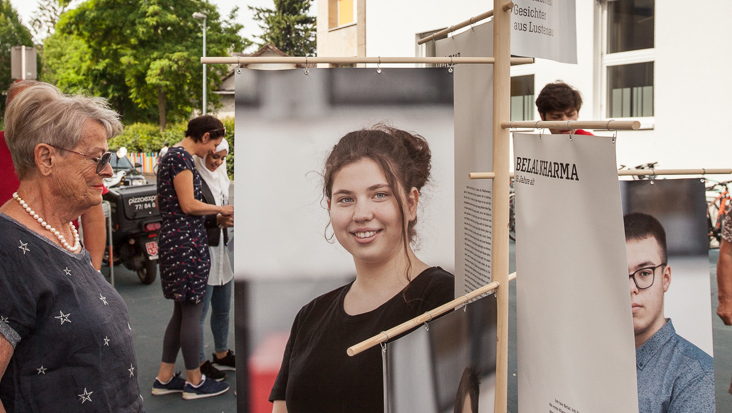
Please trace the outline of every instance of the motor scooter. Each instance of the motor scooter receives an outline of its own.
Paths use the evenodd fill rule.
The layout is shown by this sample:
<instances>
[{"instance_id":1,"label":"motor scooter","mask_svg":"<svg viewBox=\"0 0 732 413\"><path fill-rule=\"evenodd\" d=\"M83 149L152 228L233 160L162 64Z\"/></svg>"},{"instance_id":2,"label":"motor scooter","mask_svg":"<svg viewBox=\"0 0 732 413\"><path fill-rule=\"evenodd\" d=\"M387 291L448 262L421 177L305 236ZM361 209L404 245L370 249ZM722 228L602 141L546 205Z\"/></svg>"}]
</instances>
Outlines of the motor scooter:
<instances>
[{"instance_id":1,"label":"motor scooter","mask_svg":"<svg viewBox=\"0 0 732 413\"><path fill-rule=\"evenodd\" d=\"M155 201L157 194L156 184L148 184L134 186L110 188L108 193L103 195L104 199L110 202L110 213L112 220L112 246L111 250L112 260L109 259L110 249L108 244L105 254L105 261L114 265L121 263L127 268L136 272L142 284L152 284L157 276L158 246L158 238L162 220Z\"/></svg>"},{"instance_id":2,"label":"motor scooter","mask_svg":"<svg viewBox=\"0 0 732 413\"><path fill-rule=\"evenodd\" d=\"M128 186L143 185L147 183L147 180L139 169L141 166L140 162L133 165L127 156L127 149L123 147L117 151L112 153L109 162L113 170L113 176L104 179L104 183L107 188L111 188L121 186Z\"/></svg>"}]
</instances>

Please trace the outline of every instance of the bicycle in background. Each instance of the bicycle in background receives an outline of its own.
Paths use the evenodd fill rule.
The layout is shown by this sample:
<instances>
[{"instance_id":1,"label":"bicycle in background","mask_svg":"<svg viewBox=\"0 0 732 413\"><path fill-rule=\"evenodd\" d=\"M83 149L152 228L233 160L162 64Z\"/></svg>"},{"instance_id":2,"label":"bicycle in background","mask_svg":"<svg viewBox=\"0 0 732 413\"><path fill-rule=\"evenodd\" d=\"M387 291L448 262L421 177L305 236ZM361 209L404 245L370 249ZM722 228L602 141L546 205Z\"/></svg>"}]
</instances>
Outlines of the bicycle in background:
<instances>
[{"instance_id":1,"label":"bicycle in background","mask_svg":"<svg viewBox=\"0 0 732 413\"><path fill-rule=\"evenodd\" d=\"M512 177L510 180L509 207L509 236L512 241L516 241L516 233L515 210L515 197L514 180Z\"/></svg>"},{"instance_id":2,"label":"bicycle in background","mask_svg":"<svg viewBox=\"0 0 732 413\"><path fill-rule=\"evenodd\" d=\"M621 164L618 170L650 170L652 173L648 175L632 175L633 180L648 180L652 178L655 174L655 167L659 162L651 162L635 166L634 169Z\"/></svg>"}]
</instances>

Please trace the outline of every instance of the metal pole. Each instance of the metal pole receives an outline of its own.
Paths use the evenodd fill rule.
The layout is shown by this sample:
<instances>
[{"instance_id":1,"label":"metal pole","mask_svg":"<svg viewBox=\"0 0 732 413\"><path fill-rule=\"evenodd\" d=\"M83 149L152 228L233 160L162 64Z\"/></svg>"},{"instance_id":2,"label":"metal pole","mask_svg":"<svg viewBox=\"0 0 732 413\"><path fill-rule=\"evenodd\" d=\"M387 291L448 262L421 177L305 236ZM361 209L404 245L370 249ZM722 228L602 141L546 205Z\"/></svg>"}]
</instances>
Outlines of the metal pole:
<instances>
[{"instance_id":1,"label":"metal pole","mask_svg":"<svg viewBox=\"0 0 732 413\"><path fill-rule=\"evenodd\" d=\"M26 59L25 46L21 46L21 72L22 70L21 78L22 80L26 80Z\"/></svg>"},{"instance_id":2,"label":"metal pole","mask_svg":"<svg viewBox=\"0 0 732 413\"><path fill-rule=\"evenodd\" d=\"M203 63L203 84L202 107L202 115L205 115L207 112L207 65ZM191 16L196 19L203 19L203 44L202 59L206 59L206 23L207 17L204 13L196 12Z\"/></svg>"},{"instance_id":3,"label":"metal pole","mask_svg":"<svg viewBox=\"0 0 732 413\"><path fill-rule=\"evenodd\" d=\"M207 112L207 66L205 63L203 66L203 108L202 113L204 116ZM203 23L203 56L205 59L206 55L206 19L204 16Z\"/></svg>"}]
</instances>

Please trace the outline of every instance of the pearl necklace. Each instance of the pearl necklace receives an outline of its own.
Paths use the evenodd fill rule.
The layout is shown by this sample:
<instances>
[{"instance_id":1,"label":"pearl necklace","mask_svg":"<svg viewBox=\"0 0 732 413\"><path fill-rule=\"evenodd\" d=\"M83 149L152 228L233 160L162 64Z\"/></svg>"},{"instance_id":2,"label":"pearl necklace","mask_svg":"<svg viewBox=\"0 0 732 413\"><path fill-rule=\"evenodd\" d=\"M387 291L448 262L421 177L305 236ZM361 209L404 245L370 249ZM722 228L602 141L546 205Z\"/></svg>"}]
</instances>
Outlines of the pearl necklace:
<instances>
[{"instance_id":1,"label":"pearl necklace","mask_svg":"<svg viewBox=\"0 0 732 413\"><path fill-rule=\"evenodd\" d=\"M56 236L63 247L72 252L75 252L80 249L79 237L78 232L72 223L69 221L74 237L74 244L73 248L69 245L64 236L30 208L24 200L15 192L12 196L41 226L51 232Z\"/></svg>"}]
</instances>

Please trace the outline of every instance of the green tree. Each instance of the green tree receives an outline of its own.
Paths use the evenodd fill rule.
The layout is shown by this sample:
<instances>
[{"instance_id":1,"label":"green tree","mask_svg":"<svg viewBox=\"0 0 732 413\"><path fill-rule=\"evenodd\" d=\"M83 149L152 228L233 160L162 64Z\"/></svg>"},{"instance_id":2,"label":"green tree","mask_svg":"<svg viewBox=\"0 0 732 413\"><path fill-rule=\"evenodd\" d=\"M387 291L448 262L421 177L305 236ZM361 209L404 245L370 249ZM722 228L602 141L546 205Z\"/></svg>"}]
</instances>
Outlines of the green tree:
<instances>
[{"instance_id":1,"label":"green tree","mask_svg":"<svg viewBox=\"0 0 732 413\"><path fill-rule=\"evenodd\" d=\"M127 125L122 133L108 142L110 150L115 151L121 147L125 147L130 152L136 152L157 153L165 141L172 144L182 140L187 127L187 120L182 121L170 124L166 130L161 132L154 124L144 123L135 123ZM235 143L234 137L235 121L233 117L228 117L221 119L227 132L225 137L229 143L230 147L227 157L227 172L233 180Z\"/></svg>"},{"instance_id":2,"label":"green tree","mask_svg":"<svg viewBox=\"0 0 732 413\"><path fill-rule=\"evenodd\" d=\"M0 91L2 91L2 97L0 100L0 113L4 113L7 90L12 81L11 76L11 48L14 46L25 46L34 47L32 36L30 30L25 26L21 22L17 12L11 5L9 0L0 0Z\"/></svg>"},{"instance_id":3,"label":"green tree","mask_svg":"<svg viewBox=\"0 0 732 413\"><path fill-rule=\"evenodd\" d=\"M30 22L30 26L36 39L43 39L53 34L60 15L64 13L69 6L70 0L40 0L36 9L33 14Z\"/></svg>"},{"instance_id":4,"label":"green tree","mask_svg":"<svg viewBox=\"0 0 732 413\"><path fill-rule=\"evenodd\" d=\"M248 6L254 13L254 20L259 22L259 26L263 29L263 34L258 36L261 41L260 46L271 43L284 52L292 56L314 56L316 52L316 18L308 14L312 0L274 0L274 9Z\"/></svg>"},{"instance_id":5,"label":"green tree","mask_svg":"<svg viewBox=\"0 0 732 413\"><path fill-rule=\"evenodd\" d=\"M63 14L56 28L59 34L81 41L86 46L73 49L78 57L88 52L88 64L80 66L85 84L78 85L67 68L57 73L58 82L85 88L95 94L108 97L125 118L125 122L156 120L162 131L168 122L187 118L194 108L201 107L202 90L202 28L200 22L192 17L194 12L200 12L207 15L207 55L224 56L247 47L251 42L238 35L243 25L235 23L236 9L225 20L221 18L215 6L200 0L87 0L78 7ZM219 83L228 68L224 65L208 65L208 91ZM209 93L211 106L218 104L218 96Z\"/></svg>"},{"instance_id":6,"label":"green tree","mask_svg":"<svg viewBox=\"0 0 732 413\"><path fill-rule=\"evenodd\" d=\"M42 51L43 62L42 76L43 80L56 85L65 93L84 94L105 97L116 111L121 114L125 123L144 122L157 122L155 109L142 109L137 106L130 97L130 89L125 80L124 72L120 67L120 63L112 58L97 59L93 58L91 49L82 37L60 31L56 32L45 39Z\"/></svg>"}]
</instances>

